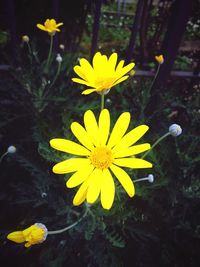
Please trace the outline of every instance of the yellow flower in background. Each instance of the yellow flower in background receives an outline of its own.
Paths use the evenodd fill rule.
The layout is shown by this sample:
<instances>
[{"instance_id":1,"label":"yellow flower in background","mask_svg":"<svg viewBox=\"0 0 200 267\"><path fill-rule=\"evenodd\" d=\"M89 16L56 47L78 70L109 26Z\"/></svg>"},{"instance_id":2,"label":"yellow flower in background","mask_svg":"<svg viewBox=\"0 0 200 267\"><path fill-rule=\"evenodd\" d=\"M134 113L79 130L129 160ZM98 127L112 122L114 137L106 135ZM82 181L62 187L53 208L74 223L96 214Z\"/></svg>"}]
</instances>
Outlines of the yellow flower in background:
<instances>
[{"instance_id":1,"label":"yellow flower in background","mask_svg":"<svg viewBox=\"0 0 200 267\"><path fill-rule=\"evenodd\" d=\"M60 30L61 29L57 28L63 25L63 23L59 23L57 24L55 19L47 19L44 23L44 25L40 24L37 24L37 27L42 30L47 32L51 35L53 35L57 32L55 31L60 32Z\"/></svg>"},{"instance_id":2,"label":"yellow flower in background","mask_svg":"<svg viewBox=\"0 0 200 267\"><path fill-rule=\"evenodd\" d=\"M24 244L26 248L30 247L32 245L41 243L46 240L46 239L48 232L48 231L45 225L41 223L35 223L35 224L29 227L22 231L16 231L9 234L8 233L7 239L17 243L26 243Z\"/></svg>"},{"instance_id":3,"label":"yellow flower in background","mask_svg":"<svg viewBox=\"0 0 200 267\"><path fill-rule=\"evenodd\" d=\"M155 60L160 64L163 64L164 63L164 59L163 55L157 55L159 56L155 56Z\"/></svg>"},{"instance_id":4,"label":"yellow flower in background","mask_svg":"<svg viewBox=\"0 0 200 267\"><path fill-rule=\"evenodd\" d=\"M115 176L129 196L133 197L135 193L134 185L129 175L120 167L133 168L151 168L152 164L147 161L134 157L138 154L150 149L150 144L148 143L134 145L146 132L149 127L145 125L141 125L126 133L130 122L130 113L126 112L122 113L115 124L111 134L110 131L110 114L107 109L103 109L100 114L98 124L93 112L91 110L87 110L84 115L84 127L77 122L73 122L71 125L72 132L81 144L79 144L69 140L57 138L50 140L50 145L57 150L79 156L77 157L73 157L56 164L53 168L54 173L59 174L74 173L65 184L69 188L73 188L80 185L80 186L73 200L73 204L76 206L86 201L91 204L95 202L100 195L101 203L104 209L110 209L113 203L115 194L115 186L113 176Z\"/></svg>"},{"instance_id":5,"label":"yellow flower in background","mask_svg":"<svg viewBox=\"0 0 200 267\"><path fill-rule=\"evenodd\" d=\"M135 65L135 63L131 63L125 66L124 65L124 60L122 60L117 64L118 57L117 53L113 53L108 59L106 55L102 55L99 51L94 56L92 61L92 65L84 58L80 58L80 66L77 64L74 68L75 73L81 78L71 78L75 82L90 87L81 93L86 95L96 91L96 92L101 94L107 92L114 86L124 81L129 77L127 74Z\"/></svg>"}]
</instances>

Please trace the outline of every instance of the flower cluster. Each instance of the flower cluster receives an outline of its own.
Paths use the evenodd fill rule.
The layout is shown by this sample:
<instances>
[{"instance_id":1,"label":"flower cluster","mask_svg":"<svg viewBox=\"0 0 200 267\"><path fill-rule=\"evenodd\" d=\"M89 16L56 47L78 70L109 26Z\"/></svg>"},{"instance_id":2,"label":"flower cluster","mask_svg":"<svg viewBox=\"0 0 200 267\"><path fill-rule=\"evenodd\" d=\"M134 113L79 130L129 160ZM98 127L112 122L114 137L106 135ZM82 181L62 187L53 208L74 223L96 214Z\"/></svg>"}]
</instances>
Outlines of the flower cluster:
<instances>
[{"instance_id":1,"label":"flower cluster","mask_svg":"<svg viewBox=\"0 0 200 267\"><path fill-rule=\"evenodd\" d=\"M117 61L119 57L117 53L113 53L108 57L98 52L94 56L91 64L86 58L81 58L78 65L73 68L78 77L73 77L71 81L88 87L81 93L87 95L95 92L101 95L101 110L96 117L94 113L91 109L86 110L83 115L83 125L78 122L72 122L70 129L77 141L73 141L66 139L56 137L50 140L50 146L57 150L71 155L69 158L54 165L52 171L56 174L71 174L65 185L69 188L79 187L73 199L73 205L78 206L85 202L87 207L99 200L103 209L108 210L112 207L115 199L116 189L116 181L119 182L129 197L135 196L135 189L134 182L145 181L154 182L154 175L150 174L143 178L138 179L134 181L125 169L141 169L152 168L152 163L144 159L144 158L151 150L157 144L168 135L177 136L181 134L182 130L180 126L176 124L171 125L167 133L156 141L152 146L148 143L137 143L144 135L148 131L149 126L142 124L128 131L131 120L131 116L130 112L122 112L118 117L113 127L111 127L112 119L110 111L104 107L104 96L116 85L126 80L135 73L134 69L135 63L132 62L126 65L124 60ZM73 227L85 217L88 211L87 209L82 217L78 219L75 223L62 229L53 231L48 231L45 225L37 222L24 230L12 232L7 235L7 239L17 243L23 243L27 248L35 244L40 244L46 240L47 235L61 233L68 230ZM53 37L56 32L60 32L59 28L63 23L57 23L55 19L48 19L42 24L36 24L39 29L48 33L51 39L49 52L45 67L46 74L51 64L51 60L53 41ZM58 52L56 59L58 68L56 75L49 88L54 84L60 72L61 64L63 60L62 56ZM159 64L155 77L157 76L160 66L164 61L163 55L159 55L154 58ZM15 146L10 146L7 151L3 154L0 160L7 154L12 154L16 152ZM27 44L31 54L28 35L22 35L22 42ZM59 49L64 50L64 45L61 44ZM136 157L143 152L146 152L140 157Z\"/></svg>"}]
</instances>

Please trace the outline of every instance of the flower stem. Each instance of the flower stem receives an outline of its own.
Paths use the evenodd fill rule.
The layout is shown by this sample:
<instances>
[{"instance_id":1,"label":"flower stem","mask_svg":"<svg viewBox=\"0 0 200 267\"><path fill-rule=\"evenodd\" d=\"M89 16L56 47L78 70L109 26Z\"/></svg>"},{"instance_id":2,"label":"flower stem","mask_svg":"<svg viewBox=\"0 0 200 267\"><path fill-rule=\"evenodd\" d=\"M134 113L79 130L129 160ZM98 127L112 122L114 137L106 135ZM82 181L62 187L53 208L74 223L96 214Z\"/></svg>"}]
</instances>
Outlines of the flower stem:
<instances>
[{"instance_id":1,"label":"flower stem","mask_svg":"<svg viewBox=\"0 0 200 267\"><path fill-rule=\"evenodd\" d=\"M158 64L158 67L155 75L150 87L150 90L148 91L152 91L151 90L158 75L160 68L161 64Z\"/></svg>"},{"instance_id":2,"label":"flower stem","mask_svg":"<svg viewBox=\"0 0 200 267\"><path fill-rule=\"evenodd\" d=\"M0 164L3 159L8 153L8 151L7 151L3 154L2 155L0 158Z\"/></svg>"},{"instance_id":3,"label":"flower stem","mask_svg":"<svg viewBox=\"0 0 200 267\"><path fill-rule=\"evenodd\" d=\"M133 180L134 184L136 182L148 180L150 179L147 177L143 178L141 178L139 179Z\"/></svg>"},{"instance_id":4,"label":"flower stem","mask_svg":"<svg viewBox=\"0 0 200 267\"><path fill-rule=\"evenodd\" d=\"M49 52L46 65L46 68L48 71L51 56L52 52L53 44L53 35L50 35L50 45Z\"/></svg>"},{"instance_id":5,"label":"flower stem","mask_svg":"<svg viewBox=\"0 0 200 267\"><path fill-rule=\"evenodd\" d=\"M29 43L27 43L29 54L31 65L32 63L32 51L31 47Z\"/></svg>"},{"instance_id":6,"label":"flower stem","mask_svg":"<svg viewBox=\"0 0 200 267\"><path fill-rule=\"evenodd\" d=\"M105 109L104 108L104 102L105 94L103 92L101 95L101 110Z\"/></svg>"},{"instance_id":7,"label":"flower stem","mask_svg":"<svg viewBox=\"0 0 200 267\"><path fill-rule=\"evenodd\" d=\"M84 216L85 218L89 210L89 208L87 207L85 212L82 216L82 217L77 220L77 221L70 225L64 228L58 230L52 231L48 231L48 234L59 234L69 230L70 229L74 227L80 222L84 219Z\"/></svg>"},{"instance_id":8,"label":"flower stem","mask_svg":"<svg viewBox=\"0 0 200 267\"><path fill-rule=\"evenodd\" d=\"M49 88L50 89L54 84L57 79L60 72L61 67L61 63L58 63L58 66L57 71L55 75L54 79L51 84Z\"/></svg>"},{"instance_id":9,"label":"flower stem","mask_svg":"<svg viewBox=\"0 0 200 267\"><path fill-rule=\"evenodd\" d=\"M158 144L164 139L171 134L168 132L167 133L160 137L151 147L148 151L147 150L145 154L144 152L144 156L143 154L142 159L144 159L154 147Z\"/></svg>"}]
</instances>

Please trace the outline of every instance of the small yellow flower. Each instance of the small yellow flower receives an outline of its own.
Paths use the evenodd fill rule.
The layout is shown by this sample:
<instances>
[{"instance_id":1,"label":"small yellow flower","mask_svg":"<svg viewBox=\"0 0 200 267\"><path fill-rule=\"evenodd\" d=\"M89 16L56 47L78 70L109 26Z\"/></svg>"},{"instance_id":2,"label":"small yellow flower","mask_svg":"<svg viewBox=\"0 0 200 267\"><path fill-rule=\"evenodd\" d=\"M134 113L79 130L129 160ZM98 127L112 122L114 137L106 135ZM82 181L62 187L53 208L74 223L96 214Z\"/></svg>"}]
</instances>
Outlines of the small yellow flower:
<instances>
[{"instance_id":1,"label":"small yellow flower","mask_svg":"<svg viewBox=\"0 0 200 267\"><path fill-rule=\"evenodd\" d=\"M28 43L29 41L29 37L27 35L23 35L22 37L22 41Z\"/></svg>"},{"instance_id":2,"label":"small yellow flower","mask_svg":"<svg viewBox=\"0 0 200 267\"><path fill-rule=\"evenodd\" d=\"M67 188L72 188L80 185L80 186L73 200L73 204L77 206L84 202L85 200L90 204L94 203L100 195L102 205L104 209L110 209L113 203L115 194L115 186L113 176L115 176L130 197L134 197L135 191L134 184L130 177L121 167L132 168L151 168L152 164L145 160L134 157L136 155L150 149L150 144L148 143L134 145L145 133L149 127L145 125L141 125L126 133L130 122L130 112L123 112L118 119L111 133L110 132L110 114L107 109L103 109L100 114L98 124L93 112L91 110L87 110L84 115L84 127L77 122L73 122L71 125L72 132L81 144L79 144L69 140L57 138L50 140L50 145L57 150L79 156L77 157L73 157L56 164L53 168L53 172L57 174L74 173L66 183Z\"/></svg>"},{"instance_id":3,"label":"small yellow flower","mask_svg":"<svg viewBox=\"0 0 200 267\"><path fill-rule=\"evenodd\" d=\"M155 56L155 60L160 64L163 64L164 63L164 59L163 55L157 55L159 56Z\"/></svg>"},{"instance_id":4,"label":"small yellow flower","mask_svg":"<svg viewBox=\"0 0 200 267\"><path fill-rule=\"evenodd\" d=\"M8 233L7 239L17 243L24 243L25 247L29 247L32 245L41 243L46 240L46 239L48 232L48 231L45 225L41 223L35 223L35 224L29 227L22 231L16 231L9 234Z\"/></svg>"},{"instance_id":5,"label":"small yellow flower","mask_svg":"<svg viewBox=\"0 0 200 267\"><path fill-rule=\"evenodd\" d=\"M47 19L44 23L44 25L40 24L37 24L37 27L42 30L47 32L51 35L53 35L57 32L55 31L60 32L60 29L57 28L63 25L63 23L59 23L57 24L55 19Z\"/></svg>"},{"instance_id":6,"label":"small yellow flower","mask_svg":"<svg viewBox=\"0 0 200 267\"><path fill-rule=\"evenodd\" d=\"M114 86L120 83L125 80L130 76L126 75L135 65L135 63L131 63L125 66L124 65L124 60L121 60L116 66L118 57L117 53L113 53L108 59L106 55L102 55L99 51L93 57L92 65L84 58L80 59L80 66L76 65L74 68L75 73L81 78L71 78L75 82L90 87L81 93L86 95L96 91L96 92L101 94L107 92Z\"/></svg>"}]
</instances>

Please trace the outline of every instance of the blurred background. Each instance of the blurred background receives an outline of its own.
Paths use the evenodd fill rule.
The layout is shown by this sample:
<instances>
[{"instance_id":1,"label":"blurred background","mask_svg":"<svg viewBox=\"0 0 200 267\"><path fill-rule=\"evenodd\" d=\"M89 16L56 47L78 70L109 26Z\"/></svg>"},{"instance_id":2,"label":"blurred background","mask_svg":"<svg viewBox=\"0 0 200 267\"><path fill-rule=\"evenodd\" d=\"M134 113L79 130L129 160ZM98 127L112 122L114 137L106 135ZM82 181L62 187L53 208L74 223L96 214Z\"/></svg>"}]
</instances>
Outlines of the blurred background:
<instances>
[{"instance_id":1,"label":"blurred background","mask_svg":"<svg viewBox=\"0 0 200 267\"><path fill-rule=\"evenodd\" d=\"M16 153L2 158L0 165L0 226L0 261L5 263L1 266L58 267L68 266L73 267L137 267L141 266L156 267L196 267L200 266L200 180L199 176L200 148L200 82L200 2L196 0L79 0L68 1L60 0L42 1L12 0L0 0L0 156L5 153L9 145L14 145L17 149ZM117 51L119 59L124 59L126 63L135 62L135 74L122 84L116 86L106 97L105 105L113 114L113 122L124 110L131 113L133 126L144 123L150 126L151 131L145 138L151 144L168 130L169 125L176 123L180 124L184 133L177 138L169 137L156 147L149 156L154 165L155 182L136 185L136 196L130 200L119 190L120 199L109 214L102 210L98 202L93 208L93 214L77 227L61 235L49 237L44 243L28 249L7 240L6 235L14 230L23 229L36 222L42 222L50 229L58 229L73 222L82 211L82 207L74 209L71 204L74 192L66 188L65 183L69 176L55 175L50 171L54 163L59 161L64 156L49 147L49 140L55 136L73 138L69 130L71 121L81 121L84 110L91 109L98 114L100 100L98 95L83 96L80 89L85 88L72 83L71 78L74 77L73 68L82 56L90 61L97 50L107 55ZM49 48L49 35L36 27L37 22L43 24L48 17L64 24L54 38L51 66L49 73L44 73L43 69ZM165 58L161 66L152 88L150 88L158 66L154 56L162 54ZM57 71L57 63L55 59L58 52L63 58L60 73L51 87ZM22 35L28 35L30 40L31 53L26 43L22 42ZM142 170L131 174L135 178L146 176Z\"/></svg>"}]
</instances>

